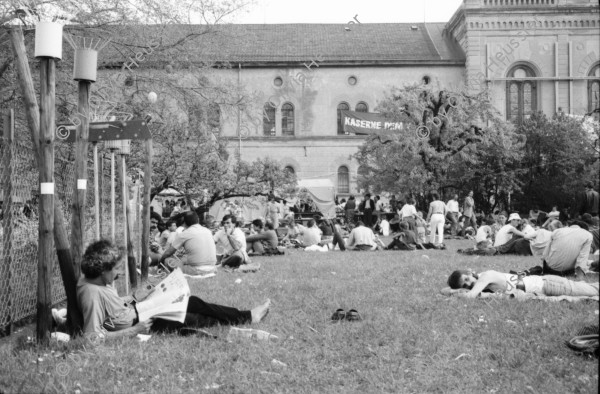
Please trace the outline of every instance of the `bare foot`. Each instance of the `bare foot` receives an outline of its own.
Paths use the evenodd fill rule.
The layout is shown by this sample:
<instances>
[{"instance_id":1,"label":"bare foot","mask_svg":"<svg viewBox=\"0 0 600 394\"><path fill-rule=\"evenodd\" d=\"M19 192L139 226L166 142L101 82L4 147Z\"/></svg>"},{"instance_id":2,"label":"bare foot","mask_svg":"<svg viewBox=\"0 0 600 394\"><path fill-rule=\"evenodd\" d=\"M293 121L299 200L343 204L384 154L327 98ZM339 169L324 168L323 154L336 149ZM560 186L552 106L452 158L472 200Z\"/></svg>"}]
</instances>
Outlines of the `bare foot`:
<instances>
[{"instance_id":1,"label":"bare foot","mask_svg":"<svg viewBox=\"0 0 600 394\"><path fill-rule=\"evenodd\" d=\"M251 310L252 322L253 323L257 323L259 322L268 314L271 302L269 298L263 304L256 307Z\"/></svg>"}]
</instances>

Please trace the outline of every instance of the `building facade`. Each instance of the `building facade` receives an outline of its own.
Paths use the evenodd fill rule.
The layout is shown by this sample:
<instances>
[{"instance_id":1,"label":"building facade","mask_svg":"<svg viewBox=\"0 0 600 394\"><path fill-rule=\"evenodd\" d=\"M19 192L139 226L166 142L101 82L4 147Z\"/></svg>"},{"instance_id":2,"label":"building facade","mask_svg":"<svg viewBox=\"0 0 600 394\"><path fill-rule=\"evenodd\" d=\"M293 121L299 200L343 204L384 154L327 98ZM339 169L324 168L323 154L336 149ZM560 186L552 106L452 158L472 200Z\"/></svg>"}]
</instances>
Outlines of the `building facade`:
<instances>
[{"instance_id":1,"label":"building facade","mask_svg":"<svg viewBox=\"0 0 600 394\"><path fill-rule=\"evenodd\" d=\"M220 77L235 82L253 96L245 111L223 116L221 133L230 140L230 150L248 162L266 156L278 160L301 179L331 179L340 197L357 193L358 162L352 157L366 137L345 134L340 126L339 109L373 112L390 87L417 83L434 84L440 88L464 86L473 93L489 87L496 108L509 120L518 123L537 110L552 114L558 111L581 115L599 108L600 82L600 18L598 2L590 0L465 0L448 23L406 24L372 24L350 23L346 25L319 24L257 25L229 25L222 27L228 34L221 37L219 56L232 66L218 71Z\"/></svg>"}]
</instances>

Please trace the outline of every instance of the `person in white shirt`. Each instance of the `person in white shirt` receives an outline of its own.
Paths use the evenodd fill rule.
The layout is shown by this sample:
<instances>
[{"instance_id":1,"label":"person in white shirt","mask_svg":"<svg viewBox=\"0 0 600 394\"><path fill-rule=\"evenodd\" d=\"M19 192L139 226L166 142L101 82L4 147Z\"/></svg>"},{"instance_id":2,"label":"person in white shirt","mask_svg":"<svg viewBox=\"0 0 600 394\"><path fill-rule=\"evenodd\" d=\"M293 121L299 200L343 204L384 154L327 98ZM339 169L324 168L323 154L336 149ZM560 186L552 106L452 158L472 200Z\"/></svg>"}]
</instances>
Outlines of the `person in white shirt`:
<instances>
[{"instance_id":1,"label":"person in white shirt","mask_svg":"<svg viewBox=\"0 0 600 394\"><path fill-rule=\"evenodd\" d=\"M523 238L524 234L516 228L519 226L521 218L518 213L511 213L508 220L509 223L503 226L498 232L495 239L494 248L508 243L512 238L514 234Z\"/></svg>"},{"instance_id":2,"label":"person in white shirt","mask_svg":"<svg viewBox=\"0 0 600 394\"><path fill-rule=\"evenodd\" d=\"M416 231L416 223L417 211L415 207L416 201L412 196L408 201L398 212L399 216L400 216L401 220L407 222L411 231Z\"/></svg>"},{"instance_id":3,"label":"person in white shirt","mask_svg":"<svg viewBox=\"0 0 600 394\"><path fill-rule=\"evenodd\" d=\"M375 250L377 247L376 238L371 228L365 226L362 221L358 221L356 226L350 233L346 247L349 249L360 250Z\"/></svg>"},{"instance_id":4,"label":"person in white shirt","mask_svg":"<svg viewBox=\"0 0 600 394\"><path fill-rule=\"evenodd\" d=\"M446 207L447 214L446 217L450 220L451 224L451 234L455 237L458 233L458 229L459 209L458 194L454 194L453 198L447 202Z\"/></svg>"},{"instance_id":5,"label":"person in white shirt","mask_svg":"<svg viewBox=\"0 0 600 394\"><path fill-rule=\"evenodd\" d=\"M211 231L200 225L198 215L193 211L189 211L184 213L183 217L185 230L177 234L173 242L160 258L159 264L163 262L174 254L182 246L185 250L185 255L178 261L173 264L169 263L170 267L174 265L180 267L185 274L196 275L216 271L216 246Z\"/></svg>"},{"instance_id":6,"label":"person in white shirt","mask_svg":"<svg viewBox=\"0 0 600 394\"><path fill-rule=\"evenodd\" d=\"M249 263L249 257L246 251L246 238L244 233L237 226L237 221L234 215L225 215L222 220L223 229L217 231L214 236L217 248L223 251L222 260L221 258L220 264L225 267L225 266L235 268L239 267L240 265Z\"/></svg>"},{"instance_id":7,"label":"person in white shirt","mask_svg":"<svg viewBox=\"0 0 600 394\"><path fill-rule=\"evenodd\" d=\"M433 192L431 196L433 201L430 204L428 213L426 221L430 223L430 243L432 244L443 245L444 231L444 226L446 214L446 206L443 201L439 200L439 195L437 192ZM437 231L437 237L435 236Z\"/></svg>"}]
</instances>

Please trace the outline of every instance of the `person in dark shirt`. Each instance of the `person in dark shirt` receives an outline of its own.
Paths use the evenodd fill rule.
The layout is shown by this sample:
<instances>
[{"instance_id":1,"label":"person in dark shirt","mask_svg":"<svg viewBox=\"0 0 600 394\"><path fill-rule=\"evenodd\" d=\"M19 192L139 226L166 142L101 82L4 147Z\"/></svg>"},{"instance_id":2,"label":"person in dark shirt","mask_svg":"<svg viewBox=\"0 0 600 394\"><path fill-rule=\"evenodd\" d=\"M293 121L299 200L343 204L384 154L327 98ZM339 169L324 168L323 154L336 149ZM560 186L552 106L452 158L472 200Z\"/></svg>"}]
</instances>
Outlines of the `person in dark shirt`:
<instances>
[{"instance_id":1,"label":"person in dark shirt","mask_svg":"<svg viewBox=\"0 0 600 394\"><path fill-rule=\"evenodd\" d=\"M394 237L393 241L384 249L389 250L397 249L401 250L414 250L418 248L424 249L422 244L413 231L410 230L407 222L400 222L400 233Z\"/></svg>"}]
</instances>

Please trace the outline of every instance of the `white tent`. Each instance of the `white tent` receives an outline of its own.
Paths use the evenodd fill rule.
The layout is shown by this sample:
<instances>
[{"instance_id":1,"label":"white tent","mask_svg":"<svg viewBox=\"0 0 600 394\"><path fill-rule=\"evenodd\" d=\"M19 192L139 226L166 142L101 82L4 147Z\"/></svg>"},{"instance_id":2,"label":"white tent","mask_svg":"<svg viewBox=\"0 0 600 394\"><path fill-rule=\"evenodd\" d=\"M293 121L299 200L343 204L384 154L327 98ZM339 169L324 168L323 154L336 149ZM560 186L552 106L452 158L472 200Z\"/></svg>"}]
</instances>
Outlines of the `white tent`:
<instances>
[{"instance_id":1,"label":"white tent","mask_svg":"<svg viewBox=\"0 0 600 394\"><path fill-rule=\"evenodd\" d=\"M330 179L302 179L297 182L301 192L307 192L310 196L321 213L327 218L335 218L336 214L335 197L335 187L333 183Z\"/></svg>"}]
</instances>

